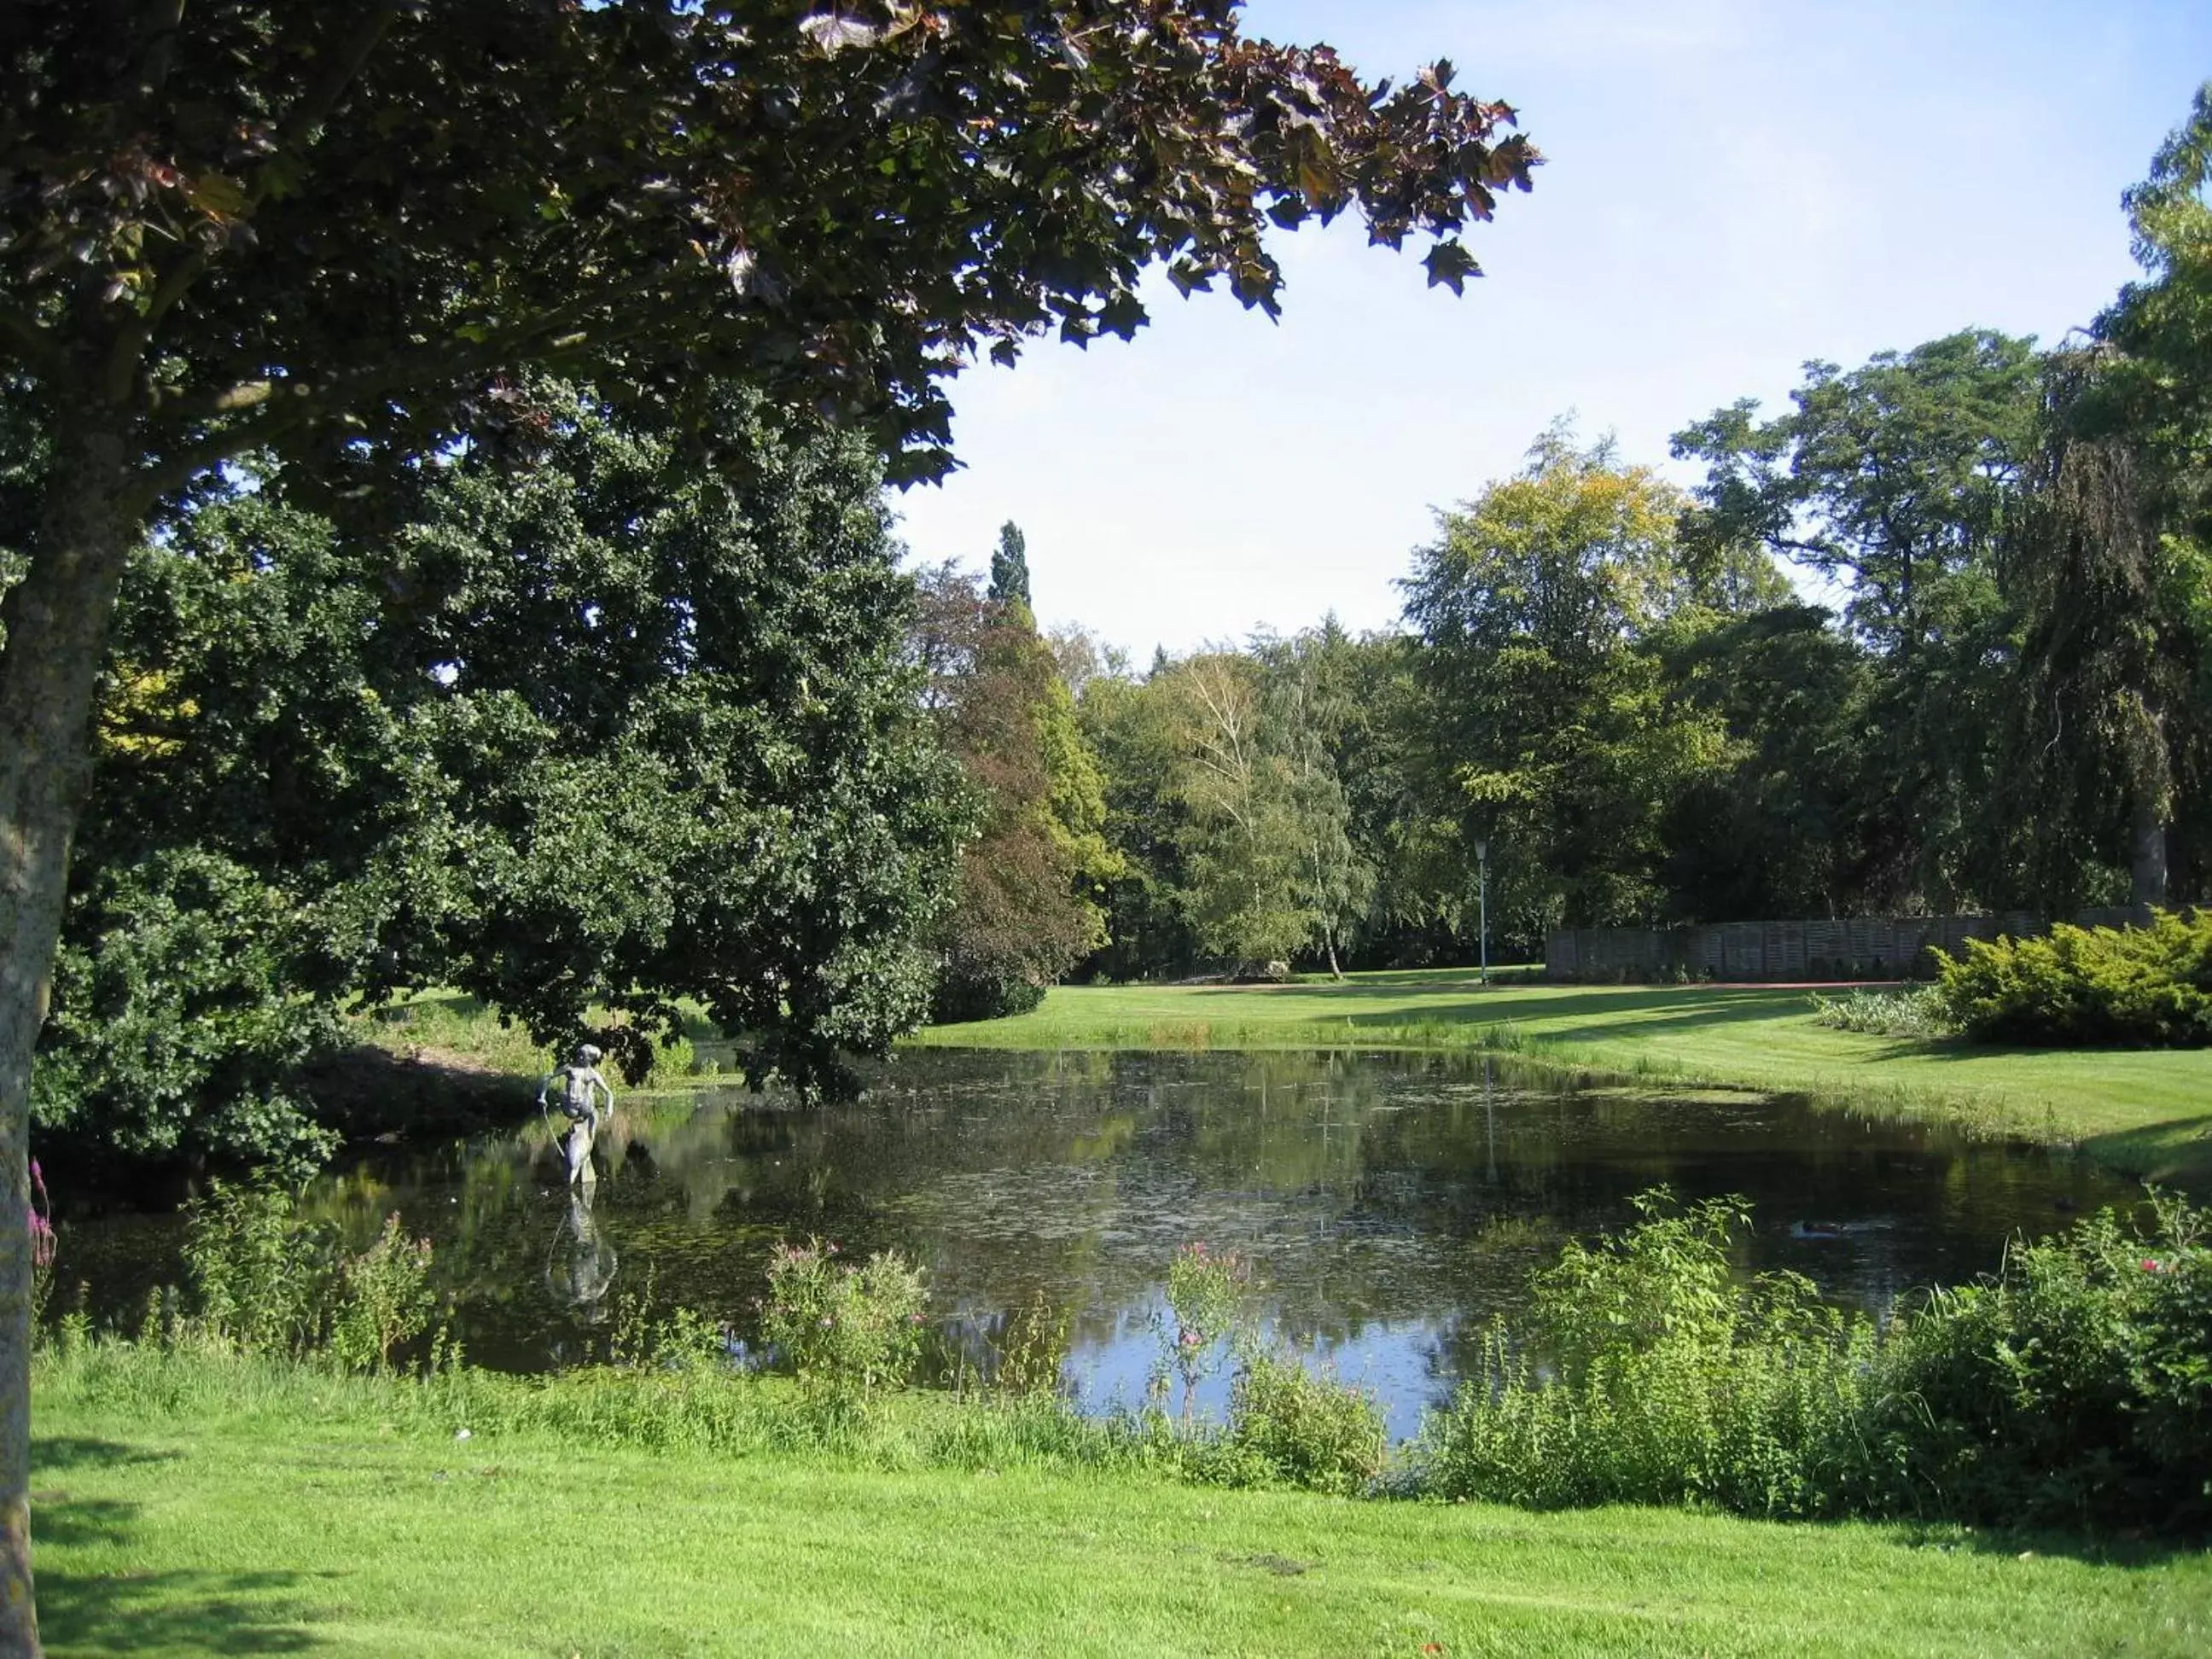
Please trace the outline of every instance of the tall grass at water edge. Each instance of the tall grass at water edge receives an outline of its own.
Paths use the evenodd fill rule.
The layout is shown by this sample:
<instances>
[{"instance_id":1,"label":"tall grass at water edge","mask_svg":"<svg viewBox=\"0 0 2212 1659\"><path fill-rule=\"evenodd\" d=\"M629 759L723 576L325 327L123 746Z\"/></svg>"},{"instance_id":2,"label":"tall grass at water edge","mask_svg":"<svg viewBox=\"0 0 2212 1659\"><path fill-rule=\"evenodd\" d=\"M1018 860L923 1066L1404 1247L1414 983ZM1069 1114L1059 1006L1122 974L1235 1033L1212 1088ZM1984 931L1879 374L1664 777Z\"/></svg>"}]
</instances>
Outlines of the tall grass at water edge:
<instances>
[{"instance_id":1,"label":"tall grass at water edge","mask_svg":"<svg viewBox=\"0 0 2212 1659\"><path fill-rule=\"evenodd\" d=\"M1164 1401L1105 1419L1081 1417L1057 1391L1058 1359L1015 1366L1025 1390L916 1391L896 1386L918 1278L893 1257L844 1266L811 1245L794 1252L793 1307L823 1340L793 1351L796 1380L732 1370L718 1330L694 1315L626 1304L611 1335L610 1364L535 1379L486 1374L435 1343L422 1374L404 1377L254 1314L231 1279L228 1312L211 1316L204 1272L194 1314L165 1302L134 1340L94 1337L79 1315L60 1322L37 1358L39 1395L127 1417L362 1421L416 1434L522 1434L588 1443L741 1455L805 1449L893 1468L1046 1465L1158 1470L1196 1481L1557 1507L1624 1502L1708 1508L1769 1518L1888 1517L2203 1534L2212 1529L2212 1247L2205 1212L2160 1195L2133 1218L2104 1212L2054 1238L2014 1243L1997 1276L1915 1297L1881 1325L1829 1306L1796 1274L1736 1275L1730 1264L1748 1208L1733 1199L1682 1206L1661 1188L1641 1197L1642 1221L1617 1236L1567 1244L1533 1279L1527 1315L1487 1334L1480 1370L1409 1445L1387 1455L1372 1399L1236 1337L1246 1264L1191 1247L1175 1263L1162 1359L1191 1382L1226 1342L1239 1366L1226 1422L1176 1421ZM265 1264L268 1230L232 1228L216 1236ZM834 1336L832 1325L865 1312L860 1340Z\"/></svg>"}]
</instances>

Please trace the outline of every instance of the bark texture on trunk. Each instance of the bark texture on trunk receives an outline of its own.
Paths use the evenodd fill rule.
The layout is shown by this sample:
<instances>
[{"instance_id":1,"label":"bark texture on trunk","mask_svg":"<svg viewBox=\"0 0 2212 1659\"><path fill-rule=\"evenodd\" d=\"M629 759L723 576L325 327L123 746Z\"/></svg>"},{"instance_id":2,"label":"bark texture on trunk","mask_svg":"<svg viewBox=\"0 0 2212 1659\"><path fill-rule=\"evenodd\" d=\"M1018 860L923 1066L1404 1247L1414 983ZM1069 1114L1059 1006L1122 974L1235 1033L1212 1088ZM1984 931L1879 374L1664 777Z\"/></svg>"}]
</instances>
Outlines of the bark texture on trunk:
<instances>
[{"instance_id":1,"label":"bark texture on trunk","mask_svg":"<svg viewBox=\"0 0 2212 1659\"><path fill-rule=\"evenodd\" d=\"M27 1162L29 1087L33 1046L46 1013L65 896L70 841L89 770L91 708L122 569L138 527L131 503L129 434L119 422L89 418L58 422L46 507L34 532L29 572L4 601L5 647L0 649L0 1656L38 1655L40 1649L31 1566L29 1495L29 1370L33 1270Z\"/></svg>"},{"instance_id":2,"label":"bark texture on trunk","mask_svg":"<svg viewBox=\"0 0 2212 1659\"><path fill-rule=\"evenodd\" d=\"M2131 814L2131 901L2136 907L2164 906L2167 898L2169 878L2167 839L2168 827L2154 800L2146 798L2148 792L2140 790Z\"/></svg>"}]
</instances>

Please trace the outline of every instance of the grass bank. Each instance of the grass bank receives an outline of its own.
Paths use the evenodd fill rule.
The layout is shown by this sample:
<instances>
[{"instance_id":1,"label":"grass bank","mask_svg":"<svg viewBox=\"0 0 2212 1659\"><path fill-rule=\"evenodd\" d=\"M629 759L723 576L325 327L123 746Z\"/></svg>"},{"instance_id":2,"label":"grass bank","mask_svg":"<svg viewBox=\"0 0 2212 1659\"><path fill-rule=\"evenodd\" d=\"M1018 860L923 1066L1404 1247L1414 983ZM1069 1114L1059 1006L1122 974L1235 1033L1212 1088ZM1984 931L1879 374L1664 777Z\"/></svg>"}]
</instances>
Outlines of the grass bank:
<instances>
[{"instance_id":1,"label":"grass bank","mask_svg":"<svg viewBox=\"0 0 2212 1659\"><path fill-rule=\"evenodd\" d=\"M1705 1085L1804 1092L1863 1109L1936 1114L1989 1131L2081 1145L2100 1159L2135 1174L2197 1183L2212 1178L2212 1050L2051 1050L1995 1048L1954 1040L1909 1040L1839 1030L1816 1024L1808 992L1762 987L1571 987L1523 983L1480 985L1471 969L1372 975L1278 987L1056 987L1036 1012L1014 1018L930 1029L909 1040L916 1045L1018 1048L1371 1048L1500 1050L1614 1073Z\"/></svg>"},{"instance_id":2,"label":"grass bank","mask_svg":"<svg viewBox=\"0 0 2212 1659\"><path fill-rule=\"evenodd\" d=\"M532 1384L471 1376L465 1388L333 1376L265 1362L115 1349L40 1360L34 1379L34 1522L41 1619L56 1656L266 1651L339 1655L1014 1655L2198 1654L2212 1641L2212 1556L1939 1527L1775 1524L1621 1507L1563 1515L1196 1487L1141 1468L1098 1466L1001 1433L908 1431L842 1449L727 1439L643 1449L614 1389L604 1433L528 1398Z\"/></svg>"}]
</instances>

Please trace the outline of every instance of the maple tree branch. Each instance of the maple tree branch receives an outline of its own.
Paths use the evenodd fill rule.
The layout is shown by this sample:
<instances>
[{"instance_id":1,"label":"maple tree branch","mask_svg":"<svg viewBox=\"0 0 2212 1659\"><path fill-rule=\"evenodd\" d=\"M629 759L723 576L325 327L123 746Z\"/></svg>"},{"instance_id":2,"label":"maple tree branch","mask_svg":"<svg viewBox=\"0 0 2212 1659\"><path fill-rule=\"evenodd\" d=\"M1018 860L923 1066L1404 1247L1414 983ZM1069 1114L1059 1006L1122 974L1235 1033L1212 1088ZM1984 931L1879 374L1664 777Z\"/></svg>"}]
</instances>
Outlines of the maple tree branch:
<instances>
[{"instance_id":1,"label":"maple tree branch","mask_svg":"<svg viewBox=\"0 0 2212 1659\"><path fill-rule=\"evenodd\" d=\"M246 220L266 198L273 183L271 161L310 149L347 90L403 9L399 0L384 0L366 15L343 49L331 55L323 74L295 104L278 125L269 155L263 160L246 192L246 204L237 217ZM128 397L133 376L161 321L184 298L213 258L222 239L204 233L160 279L143 315L119 332L107 360L105 383L110 399L119 403ZM173 0L172 14L180 22L183 0Z\"/></svg>"},{"instance_id":2,"label":"maple tree branch","mask_svg":"<svg viewBox=\"0 0 2212 1659\"><path fill-rule=\"evenodd\" d=\"M386 393L442 384L513 365L522 354L532 366L556 368L650 331L656 307L638 307L636 323L587 332L575 330L580 311L598 308L618 295L598 295L590 305L559 309L491 339L404 353L343 375L318 381L276 378L240 382L204 397L179 401L161 411L179 426L242 412L246 417L205 434L141 474L141 491L149 502L177 489L209 467Z\"/></svg>"}]
</instances>

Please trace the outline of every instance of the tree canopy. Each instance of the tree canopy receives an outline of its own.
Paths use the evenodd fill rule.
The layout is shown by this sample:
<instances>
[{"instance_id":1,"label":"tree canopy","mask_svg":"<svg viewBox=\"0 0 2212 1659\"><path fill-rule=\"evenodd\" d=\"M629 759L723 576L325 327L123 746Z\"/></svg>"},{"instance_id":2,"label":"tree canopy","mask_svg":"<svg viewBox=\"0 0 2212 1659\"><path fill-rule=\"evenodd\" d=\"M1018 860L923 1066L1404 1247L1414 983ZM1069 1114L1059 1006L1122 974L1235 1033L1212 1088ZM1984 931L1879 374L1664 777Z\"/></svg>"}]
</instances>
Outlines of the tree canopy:
<instances>
[{"instance_id":1,"label":"tree canopy","mask_svg":"<svg viewBox=\"0 0 2212 1659\"><path fill-rule=\"evenodd\" d=\"M962 5L697 0L371 0L343 8L302 0L21 0L0 11L0 374L35 459L0 477L0 544L11 556L0 623L0 1210L27 1214L27 1090L66 896L68 852L89 767L94 690L128 557L232 459L277 453L294 465L293 504L309 509L401 480L457 438L532 419L518 380L532 369L580 377L623 415L663 416L707 464L729 465L702 401L727 381L870 435L897 479L937 475L950 463L945 377L1048 330L1078 343L1139 325L1139 275L1156 263L1187 293L1221 281L1243 303L1273 309L1281 282L1265 231L1355 210L1380 244L1430 238L1428 277L1456 289L1475 266L1457 234L1527 180L1536 159L1504 105L1460 95L1442 64L1394 87L1365 83L1329 51L1245 39L1234 0L988 0ZM27 1242L0 1228L0 1650L35 1652L27 1517Z\"/></svg>"},{"instance_id":2,"label":"tree canopy","mask_svg":"<svg viewBox=\"0 0 2212 1659\"><path fill-rule=\"evenodd\" d=\"M928 944L969 810L922 719L899 624L913 604L880 497L880 463L864 441L779 427L751 393L723 396L719 430L749 461L740 482L678 466L672 439L618 422L586 392L534 383L530 402L544 420L529 453L471 447L422 471L409 502L337 520L289 505L280 473L210 500L136 559L126 580L56 1006L41 1047L35 1094L42 1128L113 1151L284 1161L313 1151L334 1127L295 1077L338 1000L435 984L473 992L550 1045L590 1035L636 1075L689 998L738 1039L744 1070L833 1092L848 1085L843 1052L878 1052L925 1008L935 970Z\"/></svg>"}]
</instances>

